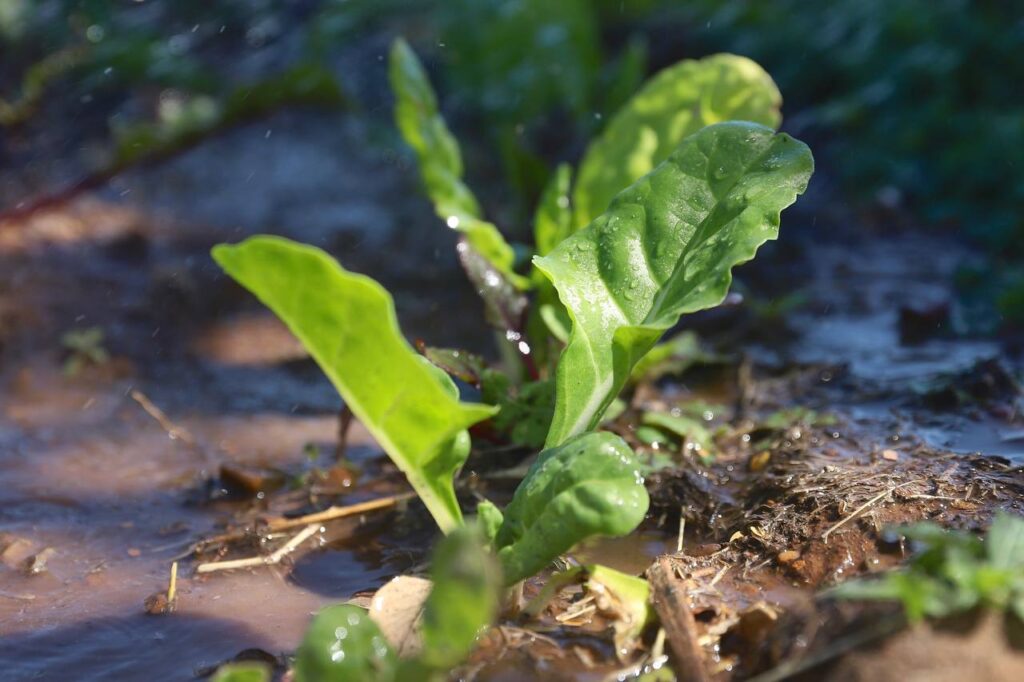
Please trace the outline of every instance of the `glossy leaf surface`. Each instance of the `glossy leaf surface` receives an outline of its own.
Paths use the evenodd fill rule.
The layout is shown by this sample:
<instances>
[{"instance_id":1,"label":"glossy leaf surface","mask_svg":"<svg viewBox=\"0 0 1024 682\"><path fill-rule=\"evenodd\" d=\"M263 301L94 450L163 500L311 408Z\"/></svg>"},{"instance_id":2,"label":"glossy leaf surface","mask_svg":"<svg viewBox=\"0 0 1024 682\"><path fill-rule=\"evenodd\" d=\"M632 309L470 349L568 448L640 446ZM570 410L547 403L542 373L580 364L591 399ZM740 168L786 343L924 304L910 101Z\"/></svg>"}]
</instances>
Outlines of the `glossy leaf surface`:
<instances>
[{"instance_id":1,"label":"glossy leaf surface","mask_svg":"<svg viewBox=\"0 0 1024 682\"><path fill-rule=\"evenodd\" d=\"M514 494L513 500L504 511L504 520L494 541L506 582L510 584L535 574L555 558L588 537L625 535L635 529L646 515L649 500L634 454L627 444L618 436L607 432L596 432L583 435L541 453Z\"/></svg>"},{"instance_id":2,"label":"glossy leaf surface","mask_svg":"<svg viewBox=\"0 0 1024 682\"><path fill-rule=\"evenodd\" d=\"M353 605L334 605L321 610L314 618L307 630L296 654L295 673L295 682L365 682L394 680L399 666L399 659L389 646L379 628L363 609Z\"/></svg>"},{"instance_id":3,"label":"glossy leaf surface","mask_svg":"<svg viewBox=\"0 0 1024 682\"><path fill-rule=\"evenodd\" d=\"M405 475L445 533L461 523L461 513L454 494L452 477L465 461L469 447L467 427L492 415L497 408L460 402L452 380L415 352L400 332L391 296L380 284L365 276L347 271L322 250L276 237L254 237L236 245L219 245L212 254L224 270L270 308L298 337L356 415Z\"/></svg>"},{"instance_id":4,"label":"glossy leaf surface","mask_svg":"<svg viewBox=\"0 0 1024 682\"><path fill-rule=\"evenodd\" d=\"M597 425L600 417L627 380L634 365L682 315L717 305L726 297L734 266L752 259L761 243L777 237L781 212L805 190L814 165L807 145L754 123L730 122L709 126L687 138L667 160L616 197L608 210L584 230L574 233L547 256L533 261L551 279L573 321L570 340L559 361L556 380L556 410L546 443L549 448Z\"/></svg>"},{"instance_id":5,"label":"glossy leaf surface","mask_svg":"<svg viewBox=\"0 0 1024 682\"><path fill-rule=\"evenodd\" d=\"M609 206L614 196L640 178L669 156L682 140L705 126L731 120L749 121L775 128L780 122L781 96L770 76L756 63L744 57L728 54L718 54L699 60L685 60L656 74L616 113L600 136L589 146L581 163L573 198L574 224L578 230L588 224Z\"/></svg>"}]
</instances>

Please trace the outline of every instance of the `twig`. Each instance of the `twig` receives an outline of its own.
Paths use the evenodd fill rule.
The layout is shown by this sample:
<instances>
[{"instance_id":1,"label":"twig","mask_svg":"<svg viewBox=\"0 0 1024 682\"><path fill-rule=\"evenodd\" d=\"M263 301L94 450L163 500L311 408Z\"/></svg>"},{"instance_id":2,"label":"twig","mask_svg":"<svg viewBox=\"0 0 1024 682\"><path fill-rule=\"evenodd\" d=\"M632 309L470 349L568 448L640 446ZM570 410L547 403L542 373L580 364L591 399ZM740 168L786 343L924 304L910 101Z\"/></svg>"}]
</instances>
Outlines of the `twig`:
<instances>
[{"instance_id":1,"label":"twig","mask_svg":"<svg viewBox=\"0 0 1024 682\"><path fill-rule=\"evenodd\" d=\"M188 430L177 425L167 417L165 413L151 401L140 391L133 389L130 393L131 398L137 402L147 414L154 418L167 433L170 438L176 440L180 440L187 445L191 447L196 447L196 442Z\"/></svg>"},{"instance_id":2,"label":"twig","mask_svg":"<svg viewBox=\"0 0 1024 682\"><path fill-rule=\"evenodd\" d=\"M913 481L908 481L883 491L870 499L847 516L832 526L823 533L822 540L827 543L829 536L835 531L859 515L871 506L894 492L898 489L911 483Z\"/></svg>"},{"instance_id":3,"label":"twig","mask_svg":"<svg viewBox=\"0 0 1024 682\"><path fill-rule=\"evenodd\" d=\"M706 669L702 651L698 643L695 620L686 600L682 583L674 574L673 568L668 557L662 556L647 572L651 587L652 602L668 639L675 661L674 669L680 679L690 682L709 682L709 676Z\"/></svg>"},{"instance_id":4,"label":"twig","mask_svg":"<svg viewBox=\"0 0 1024 682\"><path fill-rule=\"evenodd\" d=\"M311 523L293 537L283 546L268 556L260 556L234 560L204 563L197 566L196 570L199 574L225 570L277 564L306 540L320 529L320 523Z\"/></svg>"},{"instance_id":5,"label":"twig","mask_svg":"<svg viewBox=\"0 0 1024 682\"><path fill-rule=\"evenodd\" d=\"M682 506L680 509L680 519L677 540L676 554L679 555L683 553L686 519Z\"/></svg>"},{"instance_id":6,"label":"twig","mask_svg":"<svg viewBox=\"0 0 1024 682\"><path fill-rule=\"evenodd\" d=\"M174 561L171 566L171 570L169 584L167 592L167 601L169 609L173 605L176 595L176 588L178 568L178 562Z\"/></svg>"},{"instance_id":7,"label":"twig","mask_svg":"<svg viewBox=\"0 0 1024 682\"><path fill-rule=\"evenodd\" d=\"M277 518L268 520L267 526L270 531L277 531L307 524L320 524L336 519L391 507L401 502L414 498L415 493L405 493L344 506L333 506L323 511L292 518Z\"/></svg>"}]
</instances>

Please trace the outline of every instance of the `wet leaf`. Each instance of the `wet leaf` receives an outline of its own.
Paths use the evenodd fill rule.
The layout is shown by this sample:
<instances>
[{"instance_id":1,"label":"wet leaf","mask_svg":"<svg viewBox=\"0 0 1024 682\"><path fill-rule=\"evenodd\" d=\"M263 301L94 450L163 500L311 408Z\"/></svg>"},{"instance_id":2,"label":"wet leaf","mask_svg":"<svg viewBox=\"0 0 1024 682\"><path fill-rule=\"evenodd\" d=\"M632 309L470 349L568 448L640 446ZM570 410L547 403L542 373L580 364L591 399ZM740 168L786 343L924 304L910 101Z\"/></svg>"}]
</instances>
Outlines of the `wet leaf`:
<instances>
[{"instance_id":1,"label":"wet leaf","mask_svg":"<svg viewBox=\"0 0 1024 682\"><path fill-rule=\"evenodd\" d=\"M535 258L535 263L552 281L573 320L572 336L558 364L556 410L546 444L551 447L591 428L624 385L636 363L682 315L719 304L727 294L735 265L752 259L761 243L777 237L780 214L805 189L814 166L808 147L790 137L754 123L732 122L709 126L687 138L664 163L616 197L609 209L587 228L572 235L547 256Z\"/></svg>"},{"instance_id":2,"label":"wet leaf","mask_svg":"<svg viewBox=\"0 0 1024 682\"><path fill-rule=\"evenodd\" d=\"M481 376L486 368L486 362L482 357L473 353L463 350L430 347L418 342L418 349L432 364L465 383L476 386L480 384Z\"/></svg>"},{"instance_id":3,"label":"wet leaf","mask_svg":"<svg viewBox=\"0 0 1024 682\"><path fill-rule=\"evenodd\" d=\"M482 220L479 204L471 191L463 182L463 165L459 146L439 112L437 100L426 73L416 56L404 40L398 39L392 44L389 63L389 76L395 99L395 119L402 136L416 154L423 182L437 214L449 228L463 232L469 245L516 286L524 286L524 280L513 272L514 252L494 225Z\"/></svg>"},{"instance_id":4,"label":"wet leaf","mask_svg":"<svg viewBox=\"0 0 1024 682\"><path fill-rule=\"evenodd\" d=\"M371 278L346 271L325 252L278 237L253 237L238 245L218 245L213 252L214 259L237 281L251 291L283 321L309 351L351 409L406 476L443 531L447 532L461 524L462 518L451 479L464 462L469 448L468 427L494 414L496 407L459 402L457 390L449 377L418 355L400 333L392 299L388 292Z\"/></svg>"},{"instance_id":5,"label":"wet leaf","mask_svg":"<svg viewBox=\"0 0 1024 682\"><path fill-rule=\"evenodd\" d=\"M754 62L744 57L720 53L700 60L685 60L656 74L617 112L601 135L589 146L580 165L577 182L573 197L574 223L577 229L584 227L607 209L615 195L649 172L671 154L683 139L708 125L731 120L749 121L775 128L780 122L781 95L770 76Z\"/></svg>"},{"instance_id":6,"label":"wet leaf","mask_svg":"<svg viewBox=\"0 0 1024 682\"><path fill-rule=\"evenodd\" d=\"M457 254L463 269L485 304L485 316L488 323L507 336L506 341L511 341L520 335L523 325L527 299L517 288L509 277L484 256L467 241L460 240L457 246Z\"/></svg>"},{"instance_id":7,"label":"wet leaf","mask_svg":"<svg viewBox=\"0 0 1024 682\"><path fill-rule=\"evenodd\" d=\"M540 454L519 486L504 513L504 520L494 542L507 584L512 584L538 572L554 559L588 537L625 535L635 529L645 516L649 501L634 454L620 437L606 432L595 432L582 435Z\"/></svg>"},{"instance_id":8,"label":"wet leaf","mask_svg":"<svg viewBox=\"0 0 1024 682\"><path fill-rule=\"evenodd\" d=\"M325 608L316 615L308 629L296 654L295 682L368 682L394 680L399 666L399 659L389 646L381 630L362 608L350 605L338 605Z\"/></svg>"},{"instance_id":9,"label":"wet leaf","mask_svg":"<svg viewBox=\"0 0 1024 682\"><path fill-rule=\"evenodd\" d=\"M700 420L681 415L675 415L662 412L645 412L642 418L644 425L657 427L675 435L687 443L694 444L703 454L712 455L716 452L712 434Z\"/></svg>"}]
</instances>

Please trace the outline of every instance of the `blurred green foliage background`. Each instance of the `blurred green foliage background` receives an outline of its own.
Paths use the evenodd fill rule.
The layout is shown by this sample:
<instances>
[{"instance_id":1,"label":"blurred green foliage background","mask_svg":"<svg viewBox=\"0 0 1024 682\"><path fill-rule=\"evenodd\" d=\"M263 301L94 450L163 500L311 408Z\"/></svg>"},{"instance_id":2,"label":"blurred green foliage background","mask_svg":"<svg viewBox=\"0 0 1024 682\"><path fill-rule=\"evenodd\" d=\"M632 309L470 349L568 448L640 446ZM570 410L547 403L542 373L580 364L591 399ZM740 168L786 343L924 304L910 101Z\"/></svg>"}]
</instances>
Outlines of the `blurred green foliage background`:
<instances>
[{"instance_id":1,"label":"blurred green foliage background","mask_svg":"<svg viewBox=\"0 0 1024 682\"><path fill-rule=\"evenodd\" d=\"M406 34L434 71L443 106L484 181L510 180L517 196L496 198L510 215L523 219L557 161L577 159L584 143L650 73L681 58L728 51L754 58L774 76L785 97L786 127L811 142L824 173L857 205L899 211L927 230L955 230L988 251L991 266L961 274L966 297L998 308L1007 323L1024 324L1024 75L1024 5L1018 0L682 0L41 0L0 0L0 152L6 175L27 159L13 139L34 140L33 136L66 137L65 152L84 136L107 148L99 163L130 163L245 118L294 103L353 105L390 127L390 118L359 71L340 67L337 53L364 45L367 71L375 69L387 37ZM289 87L301 76L306 87Z\"/></svg>"}]
</instances>

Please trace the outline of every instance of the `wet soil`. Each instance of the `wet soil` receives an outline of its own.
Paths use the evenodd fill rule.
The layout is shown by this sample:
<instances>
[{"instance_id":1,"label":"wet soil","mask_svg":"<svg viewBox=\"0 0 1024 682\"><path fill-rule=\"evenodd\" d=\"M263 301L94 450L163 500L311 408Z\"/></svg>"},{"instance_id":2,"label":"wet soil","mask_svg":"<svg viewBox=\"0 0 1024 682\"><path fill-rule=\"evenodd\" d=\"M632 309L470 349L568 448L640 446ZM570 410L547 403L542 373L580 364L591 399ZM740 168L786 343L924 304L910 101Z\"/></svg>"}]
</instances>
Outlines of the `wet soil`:
<instances>
[{"instance_id":1,"label":"wet soil","mask_svg":"<svg viewBox=\"0 0 1024 682\"><path fill-rule=\"evenodd\" d=\"M373 274L393 290L409 337L488 352L474 293L457 270L450 235L436 225L406 166L364 141L365 129L308 115L277 117L271 125L245 126L162 167L121 178L116 187L22 222L0 226L0 423L0 668L9 679L188 680L247 649L275 656L293 651L311 614L327 603L367 594L397 574L420 571L434 532L416 502L331 523L276 566L198 575L198 562L265 554L283 539L244 531L236 542L195 547L197 541L240 529L251 531L260 520L403 493L406 485L357 423L350 432L344 462L335 461L340 400L287 331L217 272L207 253L212 244L268 229L326 247L353 269ZM783 240L742 273L746 298L693 321L725 362L637 388L628 412L613 425L645 453L661 455L635 436L642 412L684 409L700 399L708 404L718 457L704 464L691 450L669 455L674 466L649 476L653 512L641 531L625 539L585 546L575 557L639 574L660 554L671 554L679 579L687 582L705 653L722 678L749 676L827 648L845 628L856 630L873 613L821 602L816 591L847 577L897 565L904 553L881 533L886 525L930 518L947 526L981 530L996 510L1024 511L1024 462L1015 361L996 341L958 339L922 311L954 305L949 286L952 270L969 255L957 244L913 230L884 236L821 230L812 212L793 215ZM581 595L571 590L532 626L511 620L490 636L466 670L479 679L596 679L629 668L616 654L600 617L568 625L555 617ZM66 332L100 327L109 361L68 374ZM289 167L331 177L338 189L316 203L287 178ZM145 598L166 589L173 560L179 561L176 609L168 615L145 615ZM882 654L867 651L843 661L828 674L845 679L887 678L869 665ZM324 169L322 149L309 139L330 139L341 150ZM215 200L200 188L223 177L234 179ZM794 286L804 293L799 305L773 309ZM771 415L796 406L815 411L776 423ZM239 179L240 168L275 168L279 171Z\"/></svg>"}]
</instances>

